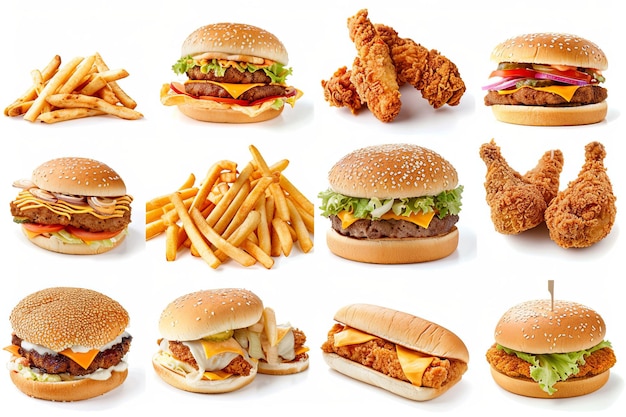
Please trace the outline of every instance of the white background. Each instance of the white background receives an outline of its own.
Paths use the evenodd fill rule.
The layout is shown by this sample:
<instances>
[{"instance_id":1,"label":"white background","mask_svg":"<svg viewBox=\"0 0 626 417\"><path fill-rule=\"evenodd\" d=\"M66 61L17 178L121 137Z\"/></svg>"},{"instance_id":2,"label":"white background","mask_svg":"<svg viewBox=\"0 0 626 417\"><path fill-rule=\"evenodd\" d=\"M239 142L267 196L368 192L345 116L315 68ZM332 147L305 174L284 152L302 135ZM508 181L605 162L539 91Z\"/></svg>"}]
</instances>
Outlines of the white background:
<instances>
[{"instance_id":1,"label":"white background","mask_svg":"<svg viewBox=\"0 0 626 417\"><path fill-rule=\"evenodd\" d=\"M0 380L0 397L21 411L73 415L84 413L205 413L235 410L266 414L284 414L386 411L431 414L474 412L518 414L584 411L613 415L624 406L625 347L622 278L622 198L626 199L624 157L624 52L617 40L626 36L614 2L593 3L574 1L561 5L452 0L439 7L436 2L411 1L406 9L395 2L273 2L110 1L102 2L33 0L29 2L2 2L0 9L2 108L10 103L30 86L30 70L44 67L56 53L64 60L99 52L111 68L125 68L131 75L119 83L137 102L144 119L131 121L102 117L47 126L1 116L0 200L5 202L6 215L1 223L3 288L0 292L0 333L10 345L9 312L22 297L44 287L66 285L93 288L118 300L130 311L132 342L129 377L123 387L97 399L71 404L50 403L25 397L11 383L7 373ZM286 157L291 162L284 174L318 206L317 193L327 188L326 175L333 163L346 153L368 144L414 142L439 152L455 165L465 189L458 251L442 261L404 266L376 266L345 261L330 254L324 242L329 221L316 215L315 249L307 255L295 250L289 258L279 258L271 271L258 266L245 269L231 262L215 270L185 253L176 262L165 262L163 238L144 243L144 209L147 199L175 190L192 172L200 179L214 162L227 158L243 166L251 159L247 146L255 144L270 164ZM299 375L282 377L259 376L251 385L235 393L212 396L196 395L173 389L155 377L150 359L156 348L158 314L170 300L193 290L233 286L249 288L276 310L279 321L287 321L307 332L311 369ZM160 86L176 78L171 69L185 37L200 25L233 20L263 27L278 36L289 50L293 74L288 81L306 93L293 109L288 107L278 119L255 125L219 125L196 122L159 103ZM506 393L493 383L483 354L493 342L493 329L502 312L520 301L548 297L546 280L556 280L556 296L589 305L603 313L618 359L607 385L598 393L567 400L534 400ZM463 380L441 398L418 404L354 381L328 369L319 351L336 309L353 302L368 302L407 311L440 324L456 332L467 344L471 359ZM609 111L605 122L590 126L549 128L514 126L497 122L484 104L482 87L494 65L488 59L493 46L508 37L535 31L572 32L598 43L609 58L607 80ZM583 162L585 145L596 139L604 144L608 153L605 163L618 198L618 219L607 239L586 250L562 249L550 240L544 226L516 237L499 235L493 230L484 196L485 167L478 155L479 146L493 137L512 166L522 172L532 168L547 149L562 149L565 159L560 188L575 178ZM8 204L18 191L10 186L14 179L27 178L38 164L59 156L87 156L106 162L121 174L134 201L130 236L120 249L95 257L73 257L48 253L27 242L10 217ZM338 67L351 64L356 52L346 29L346 18L367 7L372 21L393 26L401 35L439 51L456 63L468 88L459 106L433 110L411 86L402 88L403 109L396 121L384 125L366 111L355 117L344 109L331 108L323 99L320 81L329 78Z\"/></svg>"}]
</instances>

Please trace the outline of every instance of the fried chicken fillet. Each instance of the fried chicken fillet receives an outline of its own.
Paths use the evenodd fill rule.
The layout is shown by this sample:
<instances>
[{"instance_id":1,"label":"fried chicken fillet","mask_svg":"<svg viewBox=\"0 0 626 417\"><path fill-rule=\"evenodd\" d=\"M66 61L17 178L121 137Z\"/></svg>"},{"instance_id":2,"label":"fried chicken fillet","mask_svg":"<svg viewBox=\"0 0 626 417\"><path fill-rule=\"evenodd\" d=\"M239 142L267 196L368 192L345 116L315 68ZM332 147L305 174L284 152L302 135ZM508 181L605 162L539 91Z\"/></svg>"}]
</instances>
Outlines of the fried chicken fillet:
<instances>
[{"instance_id":1,"label":"fried chicken fillet","mask_svg":"<svg viewBox=\"0 0 626 417\"><path fill-rule=\"evenodd\" d=\"M519 358L514 354L509 354L502 350L498 349L496 343L486 352L486 358L490 365L499 372L513 378L531 378L530 373L531 364ZM601 348L585 358L585 364L578 366L579 372L569 378L578 378L589 377L603 373L612 367L616 362L616 357L612 348Z\"/></svg>"},{"instance_id":2,"label":"fried chicken fillet","mask_svg":"<svg viewBox=\"0 0 626 417\"><path fill-rule=\"evenodd\" d=\"M588 247L606 237L610 232L615 221L616 211L616 198L613 192L611 182L606 172L604 161L606 154L604 146L598 142L591 142L585 146L585 161L576 179L568 184L567 188L559 193L552 201L545 212L545 220L552 240L565 249L573 247L579 248Z\"/></svg>"},{"instance_id":3,"label":"fried chicken fillet","mask_svg":"<svg viewBox=\"0 0 626 417\"><path fill-rule=\"evenodd\" d=\"M402 369L396 353L395 344L379 338L361 344L338 347L334 347L334 335L345 328L342 324L336 323L328 333L328 337L322 346L322 352L332 353L361 364L391 377L409 382ZM450 381L457 381L467 368L467 364L459 360L435 358L424 374L421 386L436 388L440 388Z\"/></svg>"},{"instance_id":4,"label":"fried chicken fillet","mask_svg":"<svg viewBox=\"0 0 626 417\"><path fill-rule=\"evenodd\" d=\"M482 145L479 153L487 168L486 179L484 185L486 192L486 200L491 210L491 218L496 230L503 234L517 234L535 227L544 221L544 215L547 205L559 188L559 178L563 165L563 156L560 150L547 151L541 158L536 167L523 176L509 165L502 155L499 147L493 141Z\"/></svg>"},{"instance_id":5,"label":"fried chicken fillet","mask_svg":"<svg viewBox=\"0 0 626 417\"><path fill-rule=\"evenodd\" d=\"M401 104L399 86L397 82L396 71L387 45L378 34L374 26L369 19L367 10L363 9L348 19L349 38L354 42L358 55L354 60L351 72L350 79L362 101L366 103L371 112L380 120L384 122L393 121L400 112Z\"/></svg>"},{"instance_id":6,"label":"fried chicken fillet","mask_svg":"<svg viewBox=\"0 0 626 417\"><path fill-rule=\"evenodd\" d=\"M401 38L393 28L378 23L375 27L377 32L389 47L392 59L396 69L398 82L402 84L406 83L410 84L421 92L423 98L427 100L433 108L439 108L445 104L453 106L458 105L462 96L467 89L455 64L435 50L430 50L408 38Z\"/></svg>"},{"instance_id":7,"label":"fried chicken fillet","mask_svg":"<svg viewBox=\"0 0 626 417\"><path fill-rule=\"evenodd\" d=\"M351 74L352 72L344 66L338 69L328 81L324 80L321 81L324 93L324 98L332 107L346 107L350 110L352 114L355 114L362 108L363 104L359 95L355 87L350 80Z\"/></svg>"}]
</instances>

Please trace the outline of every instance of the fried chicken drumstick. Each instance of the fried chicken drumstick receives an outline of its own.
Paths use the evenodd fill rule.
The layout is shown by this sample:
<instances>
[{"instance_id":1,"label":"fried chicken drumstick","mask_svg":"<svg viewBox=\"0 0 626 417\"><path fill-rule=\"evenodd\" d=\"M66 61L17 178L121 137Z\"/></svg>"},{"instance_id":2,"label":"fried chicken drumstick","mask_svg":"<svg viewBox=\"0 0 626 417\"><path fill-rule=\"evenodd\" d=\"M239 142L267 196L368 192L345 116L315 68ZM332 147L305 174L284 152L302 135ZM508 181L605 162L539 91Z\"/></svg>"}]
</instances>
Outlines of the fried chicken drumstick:
<instances>
[{"instance_id":1,"label":"fried chicken drumstick","mask_svg":"<svg viewBox=\"0 0 626 417\"><path fill-rule=\"evenodd\" d=\"M570 182L565 190L561 191L552 201L545 212L545 220L552 240L565 249L573 247L579 248L588 247L601 240L608 235L615 221L616 211L616 198L613 193L612 186L604 165L604 160L606 153L604 146L598 142L592 142L585 146L585 161L576 179Z\"/></svg>"},{"instance_id":2,"label":"fried chicken drumstick","mask_svg":"<svg viewBox=\"0 0 626 417\"><path fill-rule=\"evenodd\" d=\"M486 179L484 184L486 192L486 200L491 210L491 218L497 232L504 234L517 234L535 227L544 221L544 214L549 202L559 189L559 178L563 165L563 156L560 150L554 150L545 152L536 167L523 176L509 165L502 155L499 147L493 141L482 145L479 153L487 168Z\"/></svg>"}]
</instances>

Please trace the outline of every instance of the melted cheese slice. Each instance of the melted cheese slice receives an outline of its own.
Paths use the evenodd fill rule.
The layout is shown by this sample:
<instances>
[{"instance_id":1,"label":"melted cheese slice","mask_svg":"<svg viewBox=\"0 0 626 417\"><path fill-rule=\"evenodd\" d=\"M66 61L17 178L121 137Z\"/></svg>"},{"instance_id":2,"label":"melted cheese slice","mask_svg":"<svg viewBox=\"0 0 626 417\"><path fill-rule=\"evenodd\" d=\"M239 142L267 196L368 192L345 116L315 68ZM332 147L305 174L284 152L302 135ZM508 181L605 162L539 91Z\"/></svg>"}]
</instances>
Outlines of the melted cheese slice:
<instances>
[{"instance_id":1,"label":"melted cheese slice","mask_svg":"<svg viewBox=\"0 0 626 417\"><path fill-rule=\"evenodd\" d=\"M2 349L10 353L14 356L18 356L17 357L21 356L19 352L19 346L13 345L12 343L12 345L5 347Z\"/></svg>"},{"instance_id":2,"label":"melted cheese slice","mask_svg":"<svg viewBox=\"0 0 626 417\"><path fill-rule=\"evenodd\" d=\"M434 359L434 357L422 354L418 352L396 345L396 352L403 371L406 376L413 385L418 386L422 386L423 375L426 370L431 364Z\"/></svg>"},{"instance_id":3,"label":"melted cheese slice","mask_svg":"<svg viewBox=\"0 0 626 417\"><path fill-rule=\"evenodd\" d=\"M508 90L498 90L498 93L502 95L510 94L514 93L522 88L531 88L535 90L540 91L547 92L559 95L564 99L569 102L572 98L576 91L580 87L576 86L556 86L538 87L524 86L524 87Z\"/></svg>"},{"instance_id":4,"label":"melted cheese slice","mask_svg":"<svg viewBox=\"0 0 626 417\"><path fill-rule=\"evenodd\" d=\"M203 374L203 379L204 379L212 381L217 381L226 379L232 375L233 374L223 371L219 370L221 371L205 371Z\"/></svg>"},{"instance_id":5,"label":"melted cheese slice","mask_svg":"<svg viewBox=\"0 0 626 417\"><path fill-rule=\"evenodd\" d=\"M434 210L428 213L418 212L420 213L414 213L409 216L403 216L397 215L390 211L384 214L380 219L387 220L391 220L391 219L408 221L424 228L428 228L431 221L435 214ZM352 212L346 211L341 212L336 215L341 219L342 223L342 228L345 229L355 222L360 219L353 216Z\"/></svg>"},{"instance_id":6,"label":"melted cheese slice","mask_svg":"<svg viewBox=\"0 0 626 417\"><path fill-rule=\"evenodd\" d=\"M245 84L227 83L221 83L213 81L203 80L187 80L186 83L193 83L197 82L202 83L210 83L218 86L226 90L232 97L236 99L244 93L252 88L260 86L264 86L266 84L260 83Z\"/></svg>"},{"instance_id":7,"label":"melted cheese slice","mask_svg":"<svg viewBox=\"0 0 626 417\"><path fill-rule=\"evenodd\" d=\"M367 342L371 340L377 339L377 337L363 332L353 328L345 327L342 331L334 334L334 347L340 347L350 345L361 344Z\"/></svg>"},{"instance_id":8,"label":"melted cheese slice","mask_svg":"<svg viewBox=\"0 0 626 417\"><path fill-rule=\"evenodd\" d=\"M204 354L207 359L220 354L225 353L234 353L239 355L244 356L244 352L242 347L232 338L225 341L218 342L203 340L199 340L204 350Z\"/></svg>"},{"instance_id":9,"label":"melted cheese slice","mask_svg":"<svg viewBox=\"0 0 626 417\"><path fill-rule=\"evenodd\" d=\"M99 350L95 349L90 350L87 352L75 352L68 348L58 353L65 356L72 360L78 364L84 369L88 369L91 364L99 352Z\"/></svg>"}]
</instances>

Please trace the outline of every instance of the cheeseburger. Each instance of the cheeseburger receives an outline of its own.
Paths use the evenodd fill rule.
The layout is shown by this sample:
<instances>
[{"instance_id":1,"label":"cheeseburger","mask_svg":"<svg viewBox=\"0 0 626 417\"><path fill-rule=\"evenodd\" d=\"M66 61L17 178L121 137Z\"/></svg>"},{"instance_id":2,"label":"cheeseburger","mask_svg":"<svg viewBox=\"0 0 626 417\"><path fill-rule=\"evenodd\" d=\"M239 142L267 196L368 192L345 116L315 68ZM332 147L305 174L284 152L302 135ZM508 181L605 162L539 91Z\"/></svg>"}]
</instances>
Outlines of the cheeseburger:
<instances>
[{"instance_id":1,"label":"cheeseburger","mask_svg":"<svg viewBox=\"0 0 626 417\"><path fill-rule=\"evenodd\" d=\"M490 76L491 82L482 89L489 90L484 100L486 105L491 107L496 118L501 121L515 124L545 126L580 125L596 123L604 120L607 113L607 90L599 85L605 80L601 72L608 68L608 61L602 50L595 44L578 36L556 33L533 33L511 38L496 46L492 52L491 59L499 64Z\"/></svg>"},{"instance_id":2,"label":"cheeseburger","mask_svg":"<svg viewBox=\"0 0 626 417\"><path fill-rule=\"evenodd\" d=\"M258 296L248 290L227 288L199 291L181 296L167 306L160 317L159 328L162 338L158 341L159 349L152 359L154 370L165 382L179 389L200 393L222 393L237 390L251 383L257 373L286 374L302 371L308 367L308 356L303 345L306 339L302 332L283 326L279 331L273 318L273 310L264 308Z\"/></svg>"},{"instance_id":3,"label":"cheeseburger","mask_svg":"<svg viewBox=\"0 0 626 417\"><path fill-rule=\"evenodd\" d=\"M24 393L35 398L54 401L76 401L95 397L112 390L122 384L126 378L128 366L126 359L132 338L126 329L129 323L128 313L119 303L96 291L79 288L57 287L42 290L27 296L18 303L10 314L10 322L13 329L12 344L4 349L12 354L8 367L12 382Z\"/></svg>"},{"instance_id":4,"label":"cheeseburger","mask_svg":"<svg viewBox=\"0 0 626 417\"><path fill-rule=\"evenodd\" d=\"M171 67L176 74L188 76L184 83L175 82L163 86L161 93L161 102L166 105L178 105L181 112L194 119L211 122L240 123L259 122L274 118L281 114L286 102L292 106L302 93L295 88L286 84L286 79L293 71L288 66L288 54L286 48L277 37L267 31L251 25L234 23L218 23L204 26L191 33L183 43L180 59Z\"/></svg>"},{"instance_id":5,"label":"cheeseburger","mask_svg":"<svg viewBox=\"0 0 626 417\"><path fill-rule=\"evenodd\" d=\"M449 162L431 150L413 144L387 144L359 149L343 157L331 169L328 175L330 187L327 191L320 193L322 215L331 219L332 227L327 233L327 243L330 250L337 255L347 259L369 263L394 264L430 261L446 257L456 250L458 243L458 230L456 226L461 206L462 185L458 185L457 171Z\"/></svg>"},{"instance_id":6,"label":"cheeseburger","mask_svg":"<svg viewBox=\"0 0 626 417\"><path fill-rule=\"evenodd\" d=\"M131 220L131 207L132 197L127 195L124 181L113 169L101 162L89 158L68 157L51 160L42 164L33 171L31 179L17 180L12 184L21 190L16 199L10 204L14 222L19 223L24 233L31 242L45 249L55 252L69 254L100 254L119 246L126 236L128 224Z\"/></svg>"},{"instance_id":7,"label":"cheeseburger","mask_svg":"<svg viewBox=\"0 0 626 417\"><path fill-rule=\"evenodd\" d=\"M598 313L584 305L567 301L536 300L522 303L511 308L502 317L495 328L495 343L487 352L486 357L491 367L491 373L496 383L506 390L519 395L540 398L564 398L584 395L600 389L608 380L611 367L617 362L610 343L604 339L606 329L604 321Z\"/></svg>"},{"instance_id":8,"label":"cheeseburger","mask_svg":"<svg viewBox=\"0 0 626 417\"><path fill-rule=\"evenodd\" d=\"M460 338L450 331L434 323L412 315L387 308L366 304L354 304L343 307L336 313L334 318L337 322L328 333L327 339L322 346L323 356L329 366L340 373L415 401L426 401L440 396L459 381L467 370L469 359L468 350Z\"/></svg>"}]
</instances>

